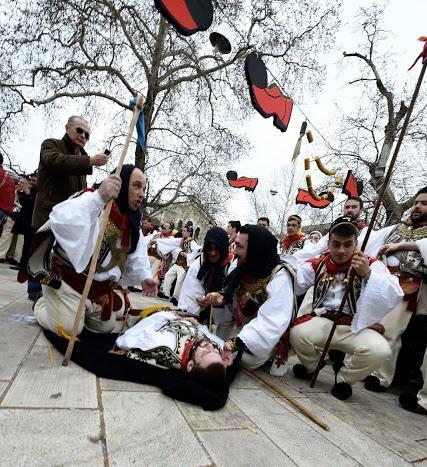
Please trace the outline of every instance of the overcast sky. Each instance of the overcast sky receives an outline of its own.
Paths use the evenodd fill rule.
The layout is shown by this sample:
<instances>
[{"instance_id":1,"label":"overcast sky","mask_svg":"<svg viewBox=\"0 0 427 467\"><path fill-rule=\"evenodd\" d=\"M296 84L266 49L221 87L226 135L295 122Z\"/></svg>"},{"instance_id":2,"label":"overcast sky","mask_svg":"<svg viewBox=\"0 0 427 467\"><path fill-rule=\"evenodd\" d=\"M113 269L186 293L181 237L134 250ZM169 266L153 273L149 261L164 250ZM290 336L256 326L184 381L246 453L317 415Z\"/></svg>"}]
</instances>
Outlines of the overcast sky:
<instances>
[{"instance_id":1,"label":"overcast sky","mask_svg":"<svg viewBox=\"0 0 427 467\"><path fill-rule=\"evenodd\" d=\"M356 41L360 39L354 31L354 16L360 6L369 6L372 1L358 0L343 0L342 24L337 36L336 48L322 58L327 65L328 75L324 88L315 96L309 95L300 106L315 125L327 138L330 133L329 122L336 111L336 104L347 109L357 100L357 87L348 88L347 83L351 78L346 78L348 71L343 66L342 51L355 51ZM264 119L254 110L246 127L253 146L251 156L230 168L245 176L256 176L260 178L259 186L274 188L274 171L290 161L301 123L305 118L295 106L287 133L282 133L273 126L272 119ZM390 0L385 6L385 28L391 31L389 44L399 64L395 74L405 79L416 80L418 73L415 69L409 76L407 69L422 49L422 43L417 41L418 36L427 35L427 0ZM62 137L63 133L64 121L50 121L37 110L29 110L31 119L27 128L23 129L16 141L9 149L16 162L25 170L29 172L37 168L41 141L49 137ZM254 220L250 207L250 193L240 190L234 190L229 208L230 218L239 219L242 223ZM85 148L90 154L104 149L95 146L100 143L95 136ZM322 150L321 138L314 131L315 141L307 150L317 152ZM76 112L71 104L66 111L68 115ZM426 82L421 92L427 92ZM302 155L297 163L302 165ZM95 135L98 128L93 128ZM304 186L303 178L300 186Z\"/></svg>"}]
</instances>

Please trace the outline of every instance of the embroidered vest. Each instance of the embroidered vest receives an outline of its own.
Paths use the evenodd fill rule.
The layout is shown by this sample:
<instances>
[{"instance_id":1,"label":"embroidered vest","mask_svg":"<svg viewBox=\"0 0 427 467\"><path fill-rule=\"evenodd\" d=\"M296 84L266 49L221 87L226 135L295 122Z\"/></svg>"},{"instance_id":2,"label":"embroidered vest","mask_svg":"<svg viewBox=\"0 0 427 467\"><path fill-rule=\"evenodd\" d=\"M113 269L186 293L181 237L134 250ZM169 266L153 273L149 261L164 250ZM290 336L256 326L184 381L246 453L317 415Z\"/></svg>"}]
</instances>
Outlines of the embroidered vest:
<instances>
[{"instance_id":1,"label":"embroidered vest","mask_svg":"<svg viewBox=\"0 0 427 467\"><path fill-rule=\"evenodd\" d=\"M175 334L175 342L173 348L166 346L159 346L148 350L134 349L129 350L126 354L128 358L134 359L166 368L170 368L181 369L181 365L186 345L198 338L205 338L205 335L198 327L187 321L177 320L170 320L160 327L157 332L162 333L168 332Z\"/></svg>"},{"instance_id":2,"label":"embroidered vest","mask_svg":"<svg viewBox=\"0 0 427 467\"><path fill-rule=\"evenodd\" d=\"M290 246L286 248L282 246L282 255L291 255L295 253L297 251L303 248L306 239L305 237L301 237L301 238L293 242Z\"/></svg>"},{"instance_id":3,"label":"embroidered vest","mask_svg":"<svg viewBox=\"0 0 427 467\"><path fill-rule=\"evenodd\" d=\"M38 279L43 284L59 289L61 283L61 279L59 274L52 269L52 254L54 254L66 265L71 268L73 267L66 253L55 239L51 230L50 219L39 229L33 240L33 252L29 260L27 267L27 272L33 277ZM121 232L118 226L109 218L102 242L96 268L97 273L108 271L114 267L118 266L122 273L127 259L129 248L123 248L121 244ZM110 252L111 258L107 265L101 266ZM88 259L88 265L82 273L87 274L90 266L90 259ZM84 191L74 194L70 199L82 195ZM104 216L104 210L100 215L100 217Z\"/></svg>"},{"instance_id":4,"label":"embroidered vest","mask_svg":"<svg viewBox=\"0 0 427 467\"><path fill-rule=\"evenodd\" d=\"M237 289L236 294L237 307L236 326L243 326L252 320L257 314L259 308L267 299L268 295L266 290L269 283L280 270L285 269L289 272L292 280L293 294L293 300L294 304L293 311L292 322L296 314L297 309L294 283L295 281L295 272L289 264L285 263L279 263L267 277L259 279L254 282L243 280Z\"/></svg>"},{"instance_id":5,"label":"embroidered vest","mask_svg":"<svg viewBox=\"0 0 427 467\"><path fill-rule=\"evenodd\" d=\"M400 263L399 267L401 271L410 273L426 281L427 281L427 266L424 262L421 252L413 250L400 250L394 254L398 259ZM420 239L427 238L427 226L423 226L416 229L409 225L402 223L396 227L387 239L387 243L394 243L413 242Z\"/></svg>"},{"instance_id":6,"label":"embroidered vest","mask_svg":"<svg viewBox=\"0 0 427 467\"><path fill-rule=\"evenodd\" d=\"M334 280L334 275L328 272L324 259L315 265L312 266L315 268L315 277L313 297L312 308L313 310L317 308L321 307ZM361 283L360 278L356 276L354 279L352 288L350 290L347 302L351 316L354 316L356 312L356 304L361 292ZM349 273L347 273L343 282L346 283L348 280Z\"/></svg>"}]
</instances>

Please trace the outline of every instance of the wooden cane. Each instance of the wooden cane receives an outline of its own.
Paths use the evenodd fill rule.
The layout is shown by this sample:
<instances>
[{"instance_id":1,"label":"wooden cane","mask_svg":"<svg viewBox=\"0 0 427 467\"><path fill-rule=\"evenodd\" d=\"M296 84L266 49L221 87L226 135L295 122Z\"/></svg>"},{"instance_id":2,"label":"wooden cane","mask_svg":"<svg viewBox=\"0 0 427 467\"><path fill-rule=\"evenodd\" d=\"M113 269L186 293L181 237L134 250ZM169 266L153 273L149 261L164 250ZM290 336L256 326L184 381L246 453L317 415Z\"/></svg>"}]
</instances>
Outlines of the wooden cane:
<instances>
[{"instance_id":1,"label":"wooden cane","mask_svg":"<svg viewBox=\"0 0 427 467\"><path fill-rule=\"evenodd\" d=\"M266 379L262 376L256 374L250 370L243 366L243 368L247 374L260 381L274 391L279 395L285 399L293 406L304 415L310 419L323 429L329 431L330 429L328 425L295 399L289 395L277 386Z\"/></svg>"},{"instance_id":2,"label":"wooden cane","mask_svg":"<svg viewBox=\"0 0 427 467\"><path fill-rule=\"evenodd\" d=\"M403 125L387 172L380 190L370 222L368 229L361 247L362 253L365 249L370 235L380 208L382 204L385 193L389 183L402 142L404 136L406 132L415 103L424 77L427 66L427 59L423 59L423 64ZM333 325L325 345L317 366L310 383L310 387L314 387L317 378L320 371L323 366L326 354L328 351L335 331L337 326L337 320L341 317L344 306L346 302L355 277L355 272L352 270L340 306L336 314Z\"/></svg>"},{"instance_id":3,"label":"wooden cane","mask_svg":"<svg viewBox=\"0 0 427 467\"><path fill-rule=\"evenodd\" d=\"M100 228L95 247L92 257L88 274L84 289L82 293L73 326L71 334L62 364L63 366L67 366L73 350L80 320L93 280L105 230L107 225L113 201L112 198L107 204L104 210L104 216L101 221ZM126 140L122 150L115 174L120 176L120 174L136 124L144 103L144 99L141 95L137 95L136 104L134 108L133 115Z\"/></svg>"}]
</instances>

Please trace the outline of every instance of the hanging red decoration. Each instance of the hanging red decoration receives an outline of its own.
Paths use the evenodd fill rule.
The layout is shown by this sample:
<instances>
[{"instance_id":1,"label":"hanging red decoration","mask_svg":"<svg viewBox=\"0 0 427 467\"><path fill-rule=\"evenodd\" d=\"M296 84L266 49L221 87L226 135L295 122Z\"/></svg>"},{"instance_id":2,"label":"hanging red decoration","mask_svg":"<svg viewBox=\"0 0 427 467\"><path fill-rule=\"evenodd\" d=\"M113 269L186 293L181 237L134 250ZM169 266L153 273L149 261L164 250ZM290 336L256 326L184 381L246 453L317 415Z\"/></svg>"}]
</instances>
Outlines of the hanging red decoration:
<instances>
[{"instance_id":1,"label":"hanging red decoration","mask_svg":"<svg viewBox=\"0 0 427 467\"><path fill-rule=\"evenodd\" d=\"M253 51L246 57L245 64L245 71L246 77L249 87L252 105L265 119L271 116L275 117L273 123L280 131L284 132L287 130L291 116L293 106L293 102L290 98L285 96L280 89L275 83L268 85L267 70L262 58Z\"/></svg>"},{"instance_id":2,"label":"hanging red decoration","mask_svg":"<svg viewBox=\"0 0 427 467\"><path fill-rule=\"evenodd\" d=\"M247 191L253 192L258 184L258 178L238 177L236 171L227 171L226 177L230 186L234 188L243 188Z\"/></svg>"},{"instance_id":3,"label":"hanging red decoration","mask_svg":"<svg viewBox=\"0 0 427 467\"><path fill-rule=\"evenodd\" d=\"M155 0L155 5L157 9L174 27L179 33L185 36L189 36L200 31L206 31L211 26L213 19L213 9L212 0Z\"/></svg>"}]
</instances>

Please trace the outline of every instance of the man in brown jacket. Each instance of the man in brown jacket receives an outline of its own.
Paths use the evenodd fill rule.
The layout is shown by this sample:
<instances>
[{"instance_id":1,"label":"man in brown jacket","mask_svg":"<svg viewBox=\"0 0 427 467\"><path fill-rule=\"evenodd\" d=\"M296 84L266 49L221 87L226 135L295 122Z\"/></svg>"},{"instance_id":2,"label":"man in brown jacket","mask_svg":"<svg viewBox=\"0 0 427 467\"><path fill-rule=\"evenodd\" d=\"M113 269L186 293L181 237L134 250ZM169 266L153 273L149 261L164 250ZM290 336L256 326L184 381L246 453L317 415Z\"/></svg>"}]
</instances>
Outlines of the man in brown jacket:
<instances>
[{"instance_id":1,"label":"man in brown jacket","mask_svg":"<svg viewBox=\"0 0 427 467\"><path fill-rule=\"evenodd\" d=\"M86 188L86 175L92 174L92 167L105 165L108 157L104 154L97 154L89 157L83 149L90 136L90 130L87 122L80 116L71 116L66 125L66 133L61 140L53 139L46 139L41 146L38 173L38 191L35 202L32 223L33 227L37 229L46 222L53 207L68 198L73 194Z\"/></svg>"}]
</instances>

